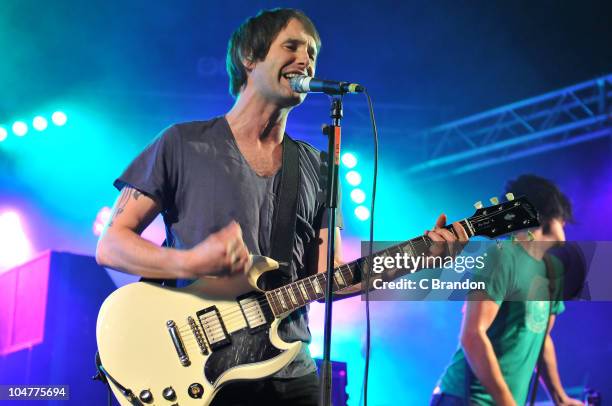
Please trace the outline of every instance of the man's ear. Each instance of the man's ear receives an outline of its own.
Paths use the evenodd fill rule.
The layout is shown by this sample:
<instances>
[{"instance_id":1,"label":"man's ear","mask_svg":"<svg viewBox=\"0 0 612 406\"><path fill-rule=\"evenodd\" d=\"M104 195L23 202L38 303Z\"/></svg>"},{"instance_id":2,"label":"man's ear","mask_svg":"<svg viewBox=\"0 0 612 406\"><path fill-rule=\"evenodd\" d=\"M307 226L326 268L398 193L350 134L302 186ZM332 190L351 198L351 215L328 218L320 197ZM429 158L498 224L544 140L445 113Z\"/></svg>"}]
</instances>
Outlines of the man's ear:
<instances>
[{"instance_id":1,"label":"man's ear","mask_svg":"<svg viewBox=\"0 0 612 406\"><path fill-rule=\"evenodd\" d=\"M244 66L246 71L250 73L254 68L256 64L256 63L252 57L250 56L249 56L242 59L243 66Z\"/></svg>"}]
</instances>

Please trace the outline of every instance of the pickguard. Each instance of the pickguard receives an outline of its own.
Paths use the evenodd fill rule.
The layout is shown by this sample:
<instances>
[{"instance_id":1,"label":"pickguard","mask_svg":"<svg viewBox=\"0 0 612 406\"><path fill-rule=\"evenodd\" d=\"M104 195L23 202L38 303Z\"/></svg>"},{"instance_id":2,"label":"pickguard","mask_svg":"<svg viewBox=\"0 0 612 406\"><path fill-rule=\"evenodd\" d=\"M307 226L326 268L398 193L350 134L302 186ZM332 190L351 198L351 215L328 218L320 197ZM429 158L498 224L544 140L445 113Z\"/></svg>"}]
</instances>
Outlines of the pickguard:
<instances>
[{"instance_id":1,"label":"pickguard","mask_svg":"<svg viewBox=\"0 0 612 406\"><path fill-rule=\"evenodd\" d=\"M215 350L208 358L204 367L204 373L207 380L212 384L225 372L232 368L269 360L279 355L283 352L272 345L269 338L269 323L267 328L251 334L247 328L236 331L231 334L231 344Z\"/></svg>"}]
</instances>

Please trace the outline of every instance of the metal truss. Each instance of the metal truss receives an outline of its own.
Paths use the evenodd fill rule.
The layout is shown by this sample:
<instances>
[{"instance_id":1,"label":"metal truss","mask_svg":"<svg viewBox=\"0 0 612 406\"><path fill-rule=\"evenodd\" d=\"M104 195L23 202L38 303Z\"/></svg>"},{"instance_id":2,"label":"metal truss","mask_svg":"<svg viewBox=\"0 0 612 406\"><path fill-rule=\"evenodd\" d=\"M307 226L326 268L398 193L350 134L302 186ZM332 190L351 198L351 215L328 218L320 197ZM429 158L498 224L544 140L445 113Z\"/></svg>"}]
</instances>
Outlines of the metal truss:
<instances>
[{"instance_id":1,"label":"metal truss","mask_svg":"<svg viewBox=\"0 0 612 406\"><path fill-rule=\"evenodd\" d=\"M569 146L603 137L612 136L612 74L602 77L455 121L427 130L417 137L422 149L422 160L405 170L405 172L429 178L435 167L436 177L461 174L481 168Z\"/></svg>"}]
</instances>

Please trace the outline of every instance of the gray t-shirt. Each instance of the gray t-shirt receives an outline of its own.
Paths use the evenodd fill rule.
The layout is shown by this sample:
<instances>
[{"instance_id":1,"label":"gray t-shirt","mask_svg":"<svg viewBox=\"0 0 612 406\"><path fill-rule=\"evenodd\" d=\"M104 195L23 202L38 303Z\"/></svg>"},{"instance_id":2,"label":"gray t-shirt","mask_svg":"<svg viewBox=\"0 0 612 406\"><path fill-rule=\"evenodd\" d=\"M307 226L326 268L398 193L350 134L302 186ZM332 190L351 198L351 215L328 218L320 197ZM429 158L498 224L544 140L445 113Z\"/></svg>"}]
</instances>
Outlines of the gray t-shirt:
<instances>
[{"instance_id":1,"label":"gray t-shirt","mask_svg":"<svg viewBox=\"0 0 612 406\"><path fill-rule=\"evenodd\" d=\"M228 123L223 116L211 120L176 124L163 131L129 166L114 184L119 190L126 184L154 198L162 204L162 213L166 228L166 238L165 245L179 249L189 249L225 226L232 220L236 220L241 226L244 242L253 255L269 255L272 225L280 176L280 170L275 176L263 177L254 172L239 150ZM306 277L311 272L316 272L315 254L318 247L316 235L319 229L326 227L327 211L319 198L320 194L319 177L321 160L318 150L305 143L298 142L300 170L296 227L291 266L288 274L284 276L285 283ZM281 325L279 331L284 340L310 342L311 336L308 327L308 308L302 308L292 313ZM285 378L302 376L315 370L315 365L306 350L275 376ZM337 224L341 226L342 221L339 217Z\"/></svg>"}]
</instances>

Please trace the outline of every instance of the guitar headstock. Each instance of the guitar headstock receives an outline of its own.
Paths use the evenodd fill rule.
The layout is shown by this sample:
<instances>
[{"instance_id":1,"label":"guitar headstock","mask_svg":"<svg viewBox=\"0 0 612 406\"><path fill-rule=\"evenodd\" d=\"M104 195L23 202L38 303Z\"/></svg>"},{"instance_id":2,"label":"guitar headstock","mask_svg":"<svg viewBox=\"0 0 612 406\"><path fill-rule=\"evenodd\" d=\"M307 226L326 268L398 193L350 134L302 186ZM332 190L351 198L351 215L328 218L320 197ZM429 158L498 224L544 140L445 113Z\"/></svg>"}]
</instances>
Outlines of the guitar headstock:
<instances>
[{"instance_id":1,"label":"guitar headstock","mask_svg":"<svg viewBox=\"0 0 612 406\"><path fill-rule=\"evenodd\" d=\"M476 209L475 213L467 219L475 235L480 235L493 238L512 232L540 226L538 213L533 205L524 196L515 199L511 192L506 195L507 201L500 204L497 198L491 198L492 206L484 207L482 202L478 202L474 205Z\"/></svg>"}]
</instances>

